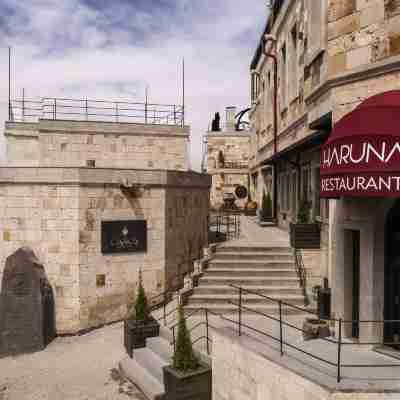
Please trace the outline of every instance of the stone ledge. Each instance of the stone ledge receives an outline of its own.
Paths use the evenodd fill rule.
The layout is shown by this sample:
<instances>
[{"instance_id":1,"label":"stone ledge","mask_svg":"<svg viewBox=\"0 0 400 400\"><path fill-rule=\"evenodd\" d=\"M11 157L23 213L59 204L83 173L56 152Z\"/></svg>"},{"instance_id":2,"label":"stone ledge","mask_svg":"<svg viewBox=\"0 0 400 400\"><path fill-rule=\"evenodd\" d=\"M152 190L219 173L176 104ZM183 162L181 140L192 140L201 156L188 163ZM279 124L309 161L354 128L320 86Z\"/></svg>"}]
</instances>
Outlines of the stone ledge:
<instances>
[{"instance_id":1,"label":"stone ledge","mask_svg":"<svg viewBox=\"0 0 400 400\"><path fill-rule=\"evenodd\" d=\"M155 170L133 169L101 168L91 168L73 167L69 168L59 167L0 167L0 184L75 184L79 185L84 184L104 184L119 185L124 184L128 186L131 184L149 186L178 187L193 188L207 188L211 187L211 176L191 171Z\"/></svg>"}]
</instances>

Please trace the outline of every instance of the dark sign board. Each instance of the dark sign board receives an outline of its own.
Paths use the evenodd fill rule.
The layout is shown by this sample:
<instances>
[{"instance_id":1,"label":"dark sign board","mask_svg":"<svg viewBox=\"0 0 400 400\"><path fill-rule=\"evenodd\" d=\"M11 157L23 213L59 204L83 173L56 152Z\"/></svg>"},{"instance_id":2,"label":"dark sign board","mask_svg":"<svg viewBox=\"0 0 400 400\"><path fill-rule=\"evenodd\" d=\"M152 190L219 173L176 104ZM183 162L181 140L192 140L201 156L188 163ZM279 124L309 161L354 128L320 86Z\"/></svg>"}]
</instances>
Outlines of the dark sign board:
<instances>
[{"instance_id":1,"label":"dark sign board","mask_svg":"<svg viewBox=\"0 0 400 400\"><path fill-rule=\"evenodd\" d=\"M102 253L105 254L136 252L147 252L147 222L144 220L130 220L128 221L102 221L102 233L101 237L102 245Z\"/></svg>"}]
</instances>

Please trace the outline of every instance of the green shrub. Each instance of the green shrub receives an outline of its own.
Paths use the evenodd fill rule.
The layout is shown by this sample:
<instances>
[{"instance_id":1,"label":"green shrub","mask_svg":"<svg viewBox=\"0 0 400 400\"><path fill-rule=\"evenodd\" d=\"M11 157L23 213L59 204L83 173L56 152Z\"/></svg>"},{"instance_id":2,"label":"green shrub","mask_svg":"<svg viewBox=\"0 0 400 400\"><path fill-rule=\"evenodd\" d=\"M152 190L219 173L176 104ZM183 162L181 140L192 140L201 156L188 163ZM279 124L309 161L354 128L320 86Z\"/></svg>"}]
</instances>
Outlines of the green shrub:
<instances>
[{"instance_id":1,"label":"green shrub","mask_svg":"<svg viewBox=\"0 0 400 400\"><path fill-rule=\"evenodd\" d=\"M310 207L308 202L304 199L301 200L300 204L297 217L297 223L304 223L304 224L309 222L309 215Z\"/></svg>"},{"instance_id":2,"label":"green shrub","mask_svg":"<svg viewBox=\"0 0 400 400\"><path fill-rule=\"evenodd\" d=\"M269 218L272 218L272 202L271 197L269 191L266 195L265 192L266 191L263 191L262 208L261 213L263 221Z\"/></svg>"},{"instance_id":3,"label":"green shrub","mask_svg":"<svg viewBox=\"0 0 400 400\"><path fill-rule=\"evenodd\" d=\"M138 292L135 304L135 319L139 321L146 321L149 319L148 306L147 298L145 292L143 285L142 278L142 273L140 269L139 274L139 281Z\"/></svg>"},{"instance_id":4,"label":"green shrub","mask_svg":"<svg viewBox=\"0 0 400 400\"><path fill-rule=\"evenodd\" d=\"M185 372L190 370L194 370L200 365L193 351L190 333L187 328L182 304L180 304L178 308L178 328L177 339L173 356L173 360L172 367L179 371Z\"/></svg>"}]
</instances>

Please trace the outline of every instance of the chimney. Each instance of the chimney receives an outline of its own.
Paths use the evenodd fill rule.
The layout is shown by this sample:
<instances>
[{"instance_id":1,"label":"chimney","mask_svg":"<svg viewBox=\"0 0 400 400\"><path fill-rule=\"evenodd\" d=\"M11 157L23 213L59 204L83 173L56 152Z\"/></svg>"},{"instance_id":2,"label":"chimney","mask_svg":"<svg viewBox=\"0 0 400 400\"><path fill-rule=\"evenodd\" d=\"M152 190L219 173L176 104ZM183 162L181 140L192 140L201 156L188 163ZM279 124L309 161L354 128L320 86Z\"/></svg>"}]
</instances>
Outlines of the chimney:
<instances>
[{"instance_id":1,"label":"chimney","mask_svg":"<svg viewBox=\"0 0 400 400\"><path fill-rule=\"evenodd\" d=\"M234 130L235 128L235 123L236 107L232 106L230 107L226 107L226 129L229 130Z\"/></svg>"}]
</instances>

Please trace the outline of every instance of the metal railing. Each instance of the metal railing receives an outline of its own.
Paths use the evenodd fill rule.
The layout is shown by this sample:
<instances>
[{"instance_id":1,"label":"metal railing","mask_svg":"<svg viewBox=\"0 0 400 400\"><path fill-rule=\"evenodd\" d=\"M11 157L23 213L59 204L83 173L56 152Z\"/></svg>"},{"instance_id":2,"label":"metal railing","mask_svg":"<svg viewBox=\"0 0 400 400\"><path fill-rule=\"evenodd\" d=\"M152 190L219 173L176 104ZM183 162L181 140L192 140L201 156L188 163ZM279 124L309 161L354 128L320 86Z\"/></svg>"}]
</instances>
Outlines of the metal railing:
<instances>
[{"instance_id":1,"label":"metal railing","mask_svg":"<svg viewBox=\"0 0 400 400\"><path fill-rule=\"evenodd\" d=\"M283 307L291 308L306 313L315 315L315 312L294 305L262 294L256 291L250 290L231 284L230 286L238 290L238 302L229 302L238 307L238 322L223 316L221 318L234 324L238 325L238 333L241 337L243 327L269 338L279 343L280 347L280 354L283 358L285 354L284 350L285 346L326 364L336 368L337 378L337 382L340 383L342 376L342 368L392 368L400 367L400 363L392 364L355 364L343 363L342 359L343 353L343 347L359 346L363 345L374 346L380 346L385 345L392 346L396 345L400 346L400 342L385 342L384 340L377 342L352 342L343 340L343 329L346 324L378 324L395 323L399 324L400 320L355 320L333 319L327 320L327 322L333 322L338 325L338 334L336 339L328 338L318 338L328 344L336 347L336 352L337 356L335 361L328 360L319 355L311 353L284 339L284 328L289 328L304 333L308 333L307 331L294 325L283 319ZM276 317L247 306L243 306L243 293L257 295L270 301L278 304L279 310L279 317ZM244 323L242 319L243 310L256 314L279 323L279 335L277 336Z\"/></svg>"},{"instance_id":2,"label":"metal railing","mask_svg":"<svg viewBox=\"0 0 400 400\"><path fill-rule=\"evenodd\" d=\"M241 213L232 211L220 211L212 213L208 216L208 223L209 239L210 243L220 242L234 239L239 237L241 230L240 221L240 217Z\"/></svg>"},{"instance_id":3,"label":"metal railing","mask_svg":"<svg viewBox=\"0 0 400 400\"><path fill-rule=\"evenodd\" d=\"M91 121L114 122L124 122L154 124L162 124L183 126L184 122L184 107L176 105L132 102L97 100L81 99L59 98L43 98L40 100L27 100L23 98L11 100L9 114L11 120L18 122L35 122L39 119L64 120Z\"/></svg>"},{"instance_id":4,"label":"metal railing","mask_svg":"<svg viewBox=\"0 0 400 400\"><path fill-rule=\"evenodd\" d=\"M224 161L223 163L219 163L217 168L222 169L246 169L246 171L249 167L248 163L244 162L234 161Z\"/></svg>"},{"instance_id":5,"label":"metal railing","mask_svg":"<svg viewBox=\"0 0 400 400\"><path fill-rule=\"evenodd\" d=\"M307 282L306 271L304 266L303 259L301 252L302 251L298 249L294 249L295 265L296 271L299 278L300 284L303 294L305 301L305 305L309 305L309 301L306 288L307 288Z\"/></svg>"}]
</instances>

